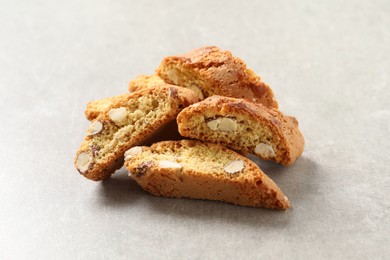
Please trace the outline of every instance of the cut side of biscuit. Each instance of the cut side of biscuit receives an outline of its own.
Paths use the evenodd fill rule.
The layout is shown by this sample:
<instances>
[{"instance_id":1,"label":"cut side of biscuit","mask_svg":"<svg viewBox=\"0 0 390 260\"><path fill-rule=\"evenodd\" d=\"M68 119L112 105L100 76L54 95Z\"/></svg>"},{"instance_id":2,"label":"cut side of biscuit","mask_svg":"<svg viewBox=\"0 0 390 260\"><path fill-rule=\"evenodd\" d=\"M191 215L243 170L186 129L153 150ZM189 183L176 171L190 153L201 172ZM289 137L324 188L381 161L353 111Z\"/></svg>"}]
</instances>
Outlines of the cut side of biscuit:
<instances>
[{"instance_id":1,"label":"cut side of biscuit","mask_svg":"<svg viewBox=\"0 0 390 260\"><path fill-rule=\"evenodd\" d=\"M243 206L262 207L274 209L286 209L290 207L288 199L271 179L261 171L257 165L245 157L221 145L193 140L182 140L180 141L168 141L156 143L149 147L143 147L133 148L126 153L125 165L131 176L143 189L152 194L158 196L181 198L190 198L223 201Z\"/></svg>"},{"instance_id":2,"label":"cut side of biscuit","mask_svg":"<svg viewBox=\"0 0 390 260\"><path fill-rule=\"evenodd\" d=\"M190 89L196 92L200 100L215 95L247 99L253 102L261 103L267 107L278 108L278 104L270 87L261 81L260 77L251 70L247 68L245 62L238 58L233 56L230 51L224 51L214 46L209 46L193 50L183 55L171 56L164 58L160 65L156 70L157 74L167 83L182 86Z\"/></svg>"},{"instance_id":3,"label":"cut side of biscuit","mask_svg":"<svg viewBox=\"0 0 390 260\"><path fill-rule=\"evenodd\" d=\"M169 87L148 88L132 93L118 96L91 123L84 141L79 148L76 154L74 163L79 172L88 179L95 180L101 180L107 178L117 169L123 165L123 158L125 151L134 146L139 145L155 135L162 129L174 121L178 113L185 107L198 101L196 95L191 91L184 88L171 86Z\"/></svg>"},{"instance_id":4,"label":"cut side of biscuit","mask_svg":"<svg viewBox=\"0 0 390 260\"><path fill-rule=\"evenodd\" d=\"M221 144L230 148L243 153L251 153L263 159L272 160L283 165L291 165L302 154L304 147L304 138L299 130L297 120L293 117L283 115L280 111L270 108L268 108L261 104L250 102L246 100L219 96L212 96L198 103L192 105L183 110L179 115L177 119L180 135L187 137Z\"/></svg>"}]
</instances>

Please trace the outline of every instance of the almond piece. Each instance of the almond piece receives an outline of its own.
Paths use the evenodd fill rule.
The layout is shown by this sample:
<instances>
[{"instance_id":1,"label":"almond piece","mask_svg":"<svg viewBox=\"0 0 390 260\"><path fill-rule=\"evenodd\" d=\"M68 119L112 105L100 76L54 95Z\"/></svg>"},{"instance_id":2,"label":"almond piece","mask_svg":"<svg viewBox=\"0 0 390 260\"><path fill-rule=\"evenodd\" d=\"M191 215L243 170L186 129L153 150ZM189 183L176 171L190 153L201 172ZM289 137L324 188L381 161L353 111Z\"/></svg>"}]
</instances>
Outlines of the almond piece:
<instances>
[{"instance_id":1,"label":"almond piece","mask_svg":"<svg viewBox=\"0 0 390 260\"><path fill-rule=\"evenodd\" d=\"M115 108L111 109L108 113L109 118L115 123L117 124L121 124L126 118L126 108L122 107L118 108Z\"/></svg>"},{"instance_id":2,"label":"almond piece","mask_svg":"<svg viewBox=\"0 0 390 260\"><path fill-rule=\"evenodd\" d=\"M216 120L212 120L208 122L207 121L207 125L210 129L215 131L218 130L218 125L220 120L218 119L214 119Z\"/></svg>"},{"instance_id":3,"label":"almond piece","mask_svg":"<svg viewBox=\"0 0 390 260\"><path fill-rule=\"evenodd\" d=\"M95 120L97 121L93 121L89 127L87 133L88 136L91 136L97 134L101 132L103 128L103 124L99 121Z\"/></svg>"},{"instance_id":4,"label":"almond piece","mask_svg":"<svg viewBox=\"0 0 390 260\"><path fill-rule=\"evenodd\" d=\"M174 85L178 85L178 77L175 71L171 70L169 70L165 73L167 73L168 78L172 81Z\"/></svg>"},{"instance_id":5,"label":"almond piece","mask_svg":"<svg viewBox=\"0 0 390 260\"><path fill-rule=\"evenodd\" d=\"M76 166L78 170L81 174L83 174L88 170L91 163L93 159L91 155L88 153L83 152L79 154L76 161Z\"/></svg>"},{"instance_id":6,"label":"almond piece","mask_svg":"<svg viewBox=\"0 0 390 260\"><path fill-rule=\"evenodd\" d=\"M226 173L233 174L237 173L241 171L245 168L245 165L243 160L234 160L224 166L224 170Z\"/></svg>"},{"instance_id":7,"label":"almond piece","mask_svg":"<svg viewBox=\"0 0 390 260\"><path fill-rule=\"evenodd\" d=\"M222 117L218 126L218 129L222 131L232 132L236 130L237 129L237 125L236 120L235 120L231 118L223 117L223 119Z\"/></svg>"},{"instance_id":8,"label":"almond piece","mask_svg":"<svg viewBox=\"0 0 390 260\"><path fill-rule=\"evenodd\" d=\"M188 89L189 89L195 92L197 95L199 99L199 100L203 100L204 98L203 92L202 91L198 86L194 85L190 85L189 87L188 85Z\"/></svg>"},{"instance_id":9,"label":"almond piece","mask_svg":"<svg viewBox=\"0 0 390 260\"><path fill-rule=\"evenodd\" d=\"M124 155L125 157L125 161L130 159L130 158L134 157L134 155L141 153L143 150L141 146L136 146L134 147L133 147L126 151Z\"/></svg>"},{"instance_id":10,"label":"almond piece","mask_svg":"<svg viewBox=\"0 0 390 260\"><path fill-rule=\"evenodd\" d=\"M178 163L174 161L165 160L161 160L160 162L159 160L159 167L162 168L181 169L183 167Z\"/></svg>"},{"instance_id":11,"label":"almond piece","mask_svg":"<svg viewBox=\"0 0 390 260\"><path fill-rule=\"evenodd\" d=\"M275 157L275 153L271 145L264 143L259 143L255 148L255 154L259 155L266 158L273 158Z\"/></svg>"},{"instance_id":12,"label":"almond piece","mask_svg":"<svg viewBox=\"0 0 390 260\"><path fill-rule=\"evenodd\" d=\"M235 119L230 118L226 117L221 117L223 118L217 118L213 120L207 122L207 126L212 130L217 131L217 130L221 131L230 132L234 132L237 128L237 123Z\"/></svg>"}]
</instances>

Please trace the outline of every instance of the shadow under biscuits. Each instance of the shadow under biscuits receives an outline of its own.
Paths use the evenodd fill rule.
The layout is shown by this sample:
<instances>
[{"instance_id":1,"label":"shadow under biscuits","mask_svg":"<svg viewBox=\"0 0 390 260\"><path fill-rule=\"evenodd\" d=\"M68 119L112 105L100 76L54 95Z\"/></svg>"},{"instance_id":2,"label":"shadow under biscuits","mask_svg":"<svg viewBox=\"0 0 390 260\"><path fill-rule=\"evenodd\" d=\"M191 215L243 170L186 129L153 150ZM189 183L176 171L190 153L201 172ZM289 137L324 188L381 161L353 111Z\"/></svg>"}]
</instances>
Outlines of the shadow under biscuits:
<instances>
[{"instance_id":1,"label":"shadow under biscuits","mask_svg":"<svg viewBox=\"0 0 390 260\"><path fill-rule=\"evenodd\" d=\"M149 146L153 144L154 143L162 141L176 141L185 138L181 136L178 131L178 126L176 120L172 120L160 128L147 139L140 144L141 145Z\"/></svg>"},{"instance_id":2,"label":"shadow under biscuits","mask_svg":"<svg viewBox=\"0 0 390 260\"><path fill-rule=\"evenodd\" d=\"M123 166L121 169L116 171L110 178L101 182L101 185L99 191L100 198L99 203L105 206L116 207L126 207L140 199L144 195L144 191L137 184L137 183L130 178L125 168Z\"/></svg>"},{"instance_id":3,"label":"shadow under biscuits","mask_svg":"<svg viewBox=\"0 0 390 260\"><path fill-rule=\"evenodd\" d=\"M293 208L299 208L301 203L307 203L310 198L317 193L320 188L319 186L326 181L326 172L324 176L324 171L320 169L318 164L313 160L310 157L302 156L296 160L294 164L290 166L283 166L271 161L265 161L251 155L247 156L256 163L264 173L270 177L280 188L289 199Z\"/></svg>"}]
</instances>

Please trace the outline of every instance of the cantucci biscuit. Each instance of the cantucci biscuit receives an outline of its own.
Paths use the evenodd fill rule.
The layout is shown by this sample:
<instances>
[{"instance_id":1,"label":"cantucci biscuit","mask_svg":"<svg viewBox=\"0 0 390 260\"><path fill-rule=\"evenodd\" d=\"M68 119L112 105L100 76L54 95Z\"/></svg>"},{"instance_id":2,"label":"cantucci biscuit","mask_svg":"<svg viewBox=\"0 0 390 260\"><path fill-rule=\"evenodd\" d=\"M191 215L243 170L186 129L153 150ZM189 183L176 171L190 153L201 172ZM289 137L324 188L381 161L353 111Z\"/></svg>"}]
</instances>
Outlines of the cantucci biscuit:
<instances>
[{"instance_id":1,"label":"cantucci biscuit","mask_svg":"<svg viewBox=\"0 0 390 260\"><path fill-rule=\"evenodd\" d=\"M134 147L126 152L125 165L133 179L144 189L153 195L166 197L203 199L223 201L243 206L262 207L274 209L286 209L290 207L288 199L271 179L261 171L257 165L245 157L219 144L205 143L195 140L183 140L179 141L168 141L156 143L149 147Z\"/></svg>"},{"instance_id":2,"label":"cantucci biscuit","mask_svg":"<svg viewBox=\"0 0 390 260\"><path fill-rule=\"evenodd\" d=\"M304 138L299 130L297 120L293 117L283 115L280 111L270 108L268 108L261 104L250 102L246 100L219 96L212 96L198 103L192 105L183 110L179 115L177 119L180 135L187 137L222 144L234 150L253 154L263 159L272 160L284 165L290 165L302 154L304 147Z\"/></svg>"},{"instance_id":3,"label":"cantucci biscuit","mask_svg":"<svg viewBox=\"0 0 390 260\"><path fill-rule=\"evenodd\" d=\"M267 107L278 108L278 104L270 87L261 81L260 77L251 70L247 68L245 62L238 58L233 56L230 51L224 51L214 46L199 48L182 55L165 57L156 71L158 75L167 83L182 86L190 89L196 92L200 100L213 95L217 95L240 98L244 98L254 102L261 103Z\"/></svg>"}]
</instances>

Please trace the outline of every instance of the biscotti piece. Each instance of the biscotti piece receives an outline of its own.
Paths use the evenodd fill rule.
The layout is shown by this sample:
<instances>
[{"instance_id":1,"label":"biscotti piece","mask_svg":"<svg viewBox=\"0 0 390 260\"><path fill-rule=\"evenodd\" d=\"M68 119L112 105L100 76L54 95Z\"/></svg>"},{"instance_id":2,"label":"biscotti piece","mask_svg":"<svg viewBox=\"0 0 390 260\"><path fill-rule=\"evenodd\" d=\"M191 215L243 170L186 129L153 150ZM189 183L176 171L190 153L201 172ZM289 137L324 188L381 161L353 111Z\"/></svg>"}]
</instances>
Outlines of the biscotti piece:
<instances>
[{"instance_id":1,"label":"biscotti piece","mask_svg":"<svg viewBox=\"0 0 390 260\"><path fill-rule=\"evenodd\" d=\"M245 62L238 58L233 56L230 51L224 51L214 46L209 46L193 50L185 54L176 56L165 57L156 71L164 81L168 83L185 87L191 89L197 93L200 100L213 95L217 95L247 99L253 102L261 103L268 107L278 108L278 104L270 87L263 82L253 71L247 68Z\"/></svg>"},{"instance_id":2,"label":"biscotti piece","mask_svg":"<svg viewBox=\"0 0 390 260\"><path fill-rule=\"evenodd\" d=\"M261 104L256 103L252 103L246 100L219 96L212 96L198 103L192 105L183 110L179 115L177 119L180 134L183 136L222 144L237 151L254 154L263 159L275 161L283 165L290 165L302 154L304 147L304 138L298 128L298 122L294 117L286 116L276 109L268 108Z\"/></svg>"},{"instance_id":3,"label":"biscotti piece","mask_svg":"<svg viewBox=\"0 0 390 260\"><path fill-rule=\"evenodd\" d=\"M157 75L141 75L130 81L128 88L130 92L134 92L147 87L151 87L168 85L162 78Z\"/></svg>"},{"instance_id":4,"label":"biscotti piece","mask_svg":"<svg viewBox=\"0 0 390 260\"><path fill-rule=\"evenodd\" d=\"M261 171L257 165L245 157L221 145L193 140L182 140L180 141L167 141L154 144L150 147L134 147L126 152L125 165L133 179L144 189L153 195L166 197L203 199L223 201L243 206L264 207L274 209L286 209L290 207L288 199L271 179Z\"/></svg>"},{"instance_id":5,"label":"biscotti piece","mask_svg":"<svg viewBox=\"0 0 390 260\"><path fill-rule=\"evenodd\" d=\"M185 107L193 103L198 101L196 95L190 90L183 88L170 86L170 87L149 88L136 92L122 95L103 112L98 115L96 119L92 121L84 141L81 145L76 154L74 163L78 171L87 178L93 180L101 180L109 177L115 170L123 165L123 158L124 152L134 146L142 143L154 135L162 128L173 121L181 110Z\"/></svg>"}]
</instances>

